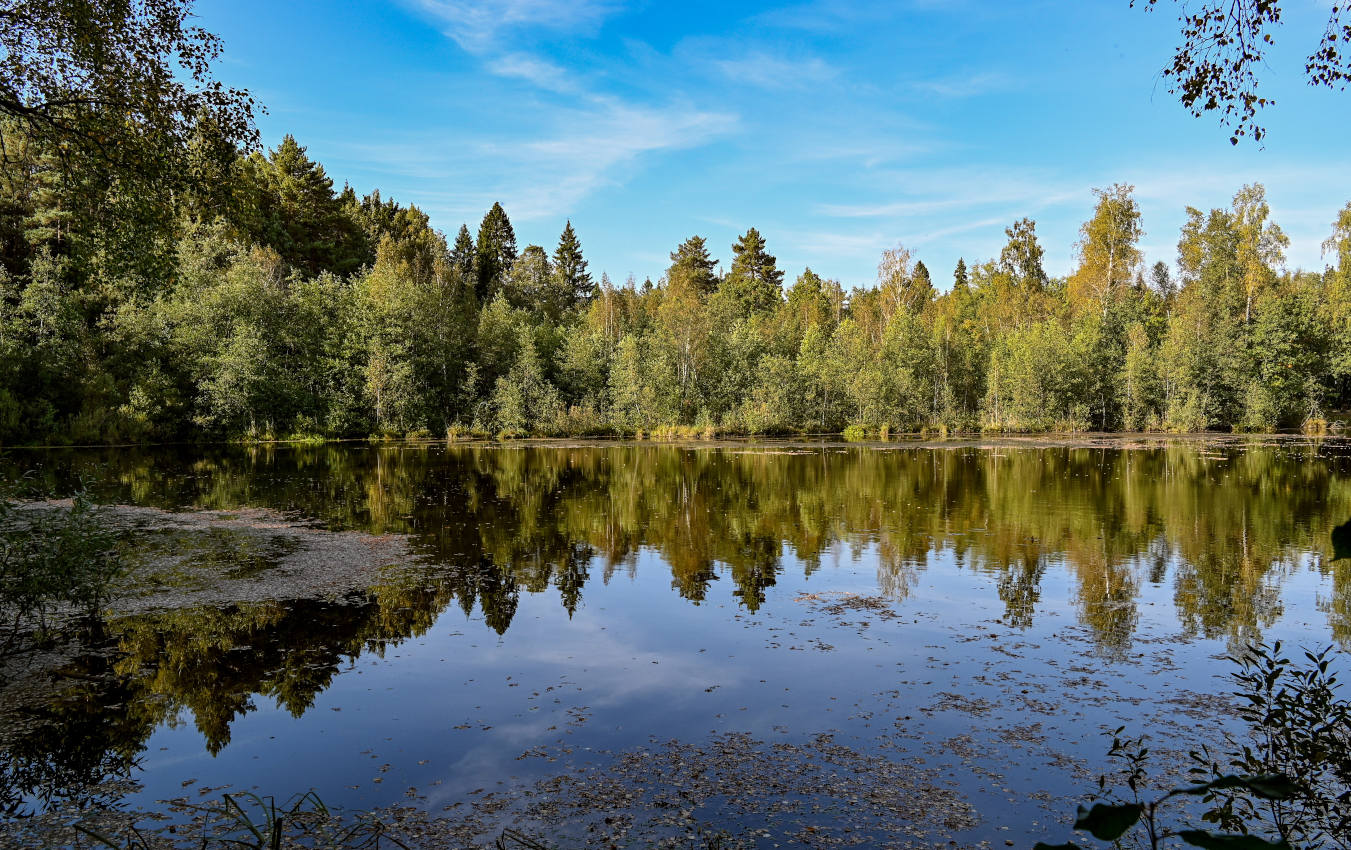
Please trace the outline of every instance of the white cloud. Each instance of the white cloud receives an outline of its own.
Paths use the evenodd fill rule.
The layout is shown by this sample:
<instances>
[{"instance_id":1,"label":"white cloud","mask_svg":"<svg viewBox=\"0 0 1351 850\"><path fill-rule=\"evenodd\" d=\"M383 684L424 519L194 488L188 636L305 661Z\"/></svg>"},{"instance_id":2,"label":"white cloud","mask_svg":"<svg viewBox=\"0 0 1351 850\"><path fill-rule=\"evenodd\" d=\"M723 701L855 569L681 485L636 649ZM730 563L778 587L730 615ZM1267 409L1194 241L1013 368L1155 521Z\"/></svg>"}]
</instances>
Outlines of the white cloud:
<instances>
[{"instance_id":1,"label":"white cloud","mask_svg":"<svg viewBox=\"0 0 1351 850\"><path fill-rule=\"evenodd\" d=\"M458 137L452 148L436 134L414 139L402 134L398 142L344 146L363 161L382 163L388 170L428 185L453 186L450 190L423 189L400 194L445 221L472 220L495 201L504 203L513 220L559 219L575 210L580 201L606 186L618 186L645 156L703 145L737 128L739 119L734 114L704 110L682 103L650 106L627 103L613 98L590 96L580 105L547 107L529 117L540 125L518 137L492 136Z\"/></svg>"},{"instance_id":2,"label":"white cloud","mask_svg":"<svg viewBox=\"0 0 1351 850\"><path fill-rule=\"evenodd\" d=\"M739 123L735 114L707 111L684 105L657 107L635 105L608 98L597 98L594 105L559 115L566 129L544 138L486 144L484 150L491 160L506 164L509 172L515 171L519 183L506 194L513 195L513 214L525 219L557 217L575 206L580 200L605 185L617 183L622 173L643 155L698 146L733 130Z\"/></svg>"},{"instance_id":3,"label":"white cloud","mask_svg":"<svg viewBox=\"0 0 1351 850\"><path fill-rule=\"evenodd\" d=\"M452 150L439 138L371 146L369 157L389 163L400 173L456 187L450 191L423 190L409 198L429 210L467 219L499 199L517 220L557 218L572 212L584 198L606 185L619 185L643 155L698 146L732 130L739 122L735 114L700 108L683 101L646 103L609 94L596 87L608 77L608 69L589 74L562 65L545 55L542 46L518 50L515 45L532 43L519 34L533 30L558 35L593 31L623 6L622 0L408 0L443 24L447 35L481 62L483 71L501 78L520 81L538 89L542 96L496 118L505 126L488 133L460 127Z\"/></svg>"},{"instance_id":4,"label":"white cloud","mask_svg":"<svg viewBox=\"0 0 1351 850\"><path fill-rule=\"evenodd\" d=\"M798 88L825 83L838 77L840 72L836 68L817 57L794 58L757 51L739 57L713 60L712 65L735 82L770 89Z\"/></svg>"},{"instance_id":5,"label":"white cloud","mask_svg":"<svg viewBox=\"0 0 1351 850\"><path fill-rule=\"evenodd\" d=\"M790 231L782 233L786 242L792 243L797 254L808 257L851 258L861 256L875 257L894 240L880 233L843 233L824 231Z\"/></svg>"},{"instance_id":6,"label":"white cloud","mask_svg":"<svg viewBox=\"0 0 1351 850\"><path fill-rule=\"evenodd\" d=\"M570 94L579 93L580 88L565 69L553 62L523 53L516 52L502 55L488 61L486 67L488 71L498 76L521 79L542 89L562 94Z\"/></svg>"},{"instance_id":7,"label":"white cloud","mask_svg":"<svg viewBox=\"0 0 1351 850\"><path fill-rule=\"evenodd\" d=\"M1007 75L997 72L984 71L961 75L957 75L915 82L911 86L920 93L947 99L960 99L978 96L998 91L1004 91L1014 87L1014 80Z\"/></svg>"},{"instance_id":8,"label":"white cloud","mask_svg":"<svg viewBox=\"0 0 1351 850\"><path fill-rule=\"evenodd\" d=\"M503 33L515 29L539 29L558 32L594 31L604 19L622 7L618 0L414 0L417 6L444 23L446 34L467 51L480 54L497 46Z\"/></svg>"}]
</instances>

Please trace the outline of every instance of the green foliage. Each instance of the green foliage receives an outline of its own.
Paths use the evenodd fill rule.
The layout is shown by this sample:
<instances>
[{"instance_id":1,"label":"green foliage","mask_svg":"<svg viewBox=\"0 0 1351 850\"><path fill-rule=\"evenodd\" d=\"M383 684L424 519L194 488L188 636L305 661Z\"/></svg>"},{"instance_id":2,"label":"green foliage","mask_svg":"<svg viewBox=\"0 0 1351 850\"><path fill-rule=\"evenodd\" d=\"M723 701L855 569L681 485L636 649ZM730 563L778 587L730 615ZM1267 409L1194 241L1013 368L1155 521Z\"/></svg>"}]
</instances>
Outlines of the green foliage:
<instances>
[{"instance_id":1,"label":"green foliage","mask_svg":"<svg viewBox=\"0 0 1351 850\"><path fill-rule=\"evenodd\" d=\"M88 248L106 250L142 271L162 260L160 238L171 227L175 210L166 199L218 204L227 202L229 182L218 179L234 165L238 147L256 144L252 98L247 92L226 87L212 77L212 65L223 49L219 37L191 24L191 0L60 0L40 3L5 2L0 29L0 133L5 137L0 152L7 207L26 216L29 241L64 253L74 236Z\"/></svg>"},{"instance_id":2,"label":"green foliage","mask_svg":"<svg viewBox=\"0 0 1351 850\"><path fill-rule=\"evenodd\" d=\"M555 322L565 314L582 307L593 295L596 285L587 269L588 265L582 254L581 245L568 219L553 257L553 273L546 310Z\"/></svg>"},{"instance_id":3,"label":"green foliage","mask_svg":"<svg viewBox=\"0 0 1351 850\"><path fill-rule=\"evenodd\" d=\"M767 252L765 240L755 228L750 228L733 246L734 258L730 272L720 286L737 305L743 314L771 310L778 306L782 299L781 289L783 272L777 268L775 257Z\"/></svg>"},{"instance_id":4,"label":"green foliage","mask_svg":"<svg viewBox=\"0 0 1351 850\"><path fill-rule=\"evenodd\" d=\"M523 327L519 333L515 362L509 372L497 380L492 399L495 427L506 434L522 434L550 430L564 410L558 391L545 376L531 331Z\"/></svg>"},{"instance_id":5,"label":"green foliage","mask_svg":"<svg viewBox=\"0 0 1351 850\"><path fill-rule=\"evenodd\" d=\"M304 148L289 134L265 157L256 151L246 160L243 179L253 198L244 222L247 240L273 248L288 265L308 275L329 271L339 275L349 274L369 262L371 250L365 233L349 208L334 194L333 183L320 164L309 159Z\"/></svg>"},{"instance_id":6,"label":"green foliage","mask_svg":"<svg viewBox=\"0 0 1351 850\"><path fill-rule=\"evenodd\" d=\"M1024 218L1006 229L1007 243L1001 252L999 262L1000 270L1013 277L1018 286L1036 291L1044 289L1049 281L1043 267L1044 250L1037 240L1034 221L1028 218Z\"/></svg>"},{"instance_id":7,"label":"green foliage","mask_svg":"<svg viewBox=\"0 0 1351 850\"><path fill-rule=\"evenodd\" d=\"M1080 807L1074 826L1103 841L1116 842L1137 826L1151 848L1181 843L1202 848L1345 848L1351 845L1351 703L1340 697L1334 650L1305 651L1302 666L1284 655L1280 641L1270 645L1253 643L1235 657L1236 716L1246 727L1242 738L1227 737L1222 753L1212 753L1206 748L1191 753L1195 784L1174 788L1158 797L1146 799L1150 752L1141 738L1122 738L1124 727L1114 730L1108 756L1122 765L1126 795L1109 786L1107 776L1100 777L1092 808ZM1170 800L1191 797L1206 806L1199 819L1222 829L1221 833L1184 827L1192 810L1168 818L1161 807ZM1039 849L1073 845L1038 844Z\"/></svg>"},{"instance_id":8,"label":"green foliage","mask_svg":"<svg viewBox=\"0 0 1351 850\"><path fill-rule=\"evenodd\" d=\"M1058 320L1046 320L1006 334L999 339L991 353L985 409L985 426L999 430L1085 430L1090 423L1086 388L1089 377L1085 368L1088 342L1083 336L1074 334Z\"/></svg>"},{"instance_id":9,"label":"green foliage","mask_svg":"<svg viewBox=\"0 0 1351 850\"><path fill-rule=\"evenodd\" d=\"M23 506L15 501L21 488L13 482L5 482L0 506L0 657L22 648L33 635L40 635L52 627L54 614L69 613L88 624L99 622L114 582L125 568L115 549L115 537L86 489L75 491L69 506Z\"/></svg>"},{"instance_id":10,"label":"green foliage","mask_svg":"<svg viewBox=\"0 0 1351 850\"><path fill-rule=\"evenodd\" d=\"M477 276L476 294L480 303L486 303L494 297L505 275L511 270L517 259L516 237L508 216L500 204L495 202L491 209L485 214L479 228L476 246L475 268Z\"/></svg>"},{"instance_id":11,"label":"green foliage","mask_svg":"<svg viewBox=\"0 0 1351 850\"><path fill-rule=\"evenodd\" d=\"M682 242L670 256L672 263L667 272L668 280L682 279L702 295L710 295L717 289L718 281L714 271L716 264L708 252L705 239L696 235Z\"/></svg>"},{"instance_id":12,"label":"green foliage","mask_svg":"<svg viewBox=\"0 0 1351 850\"><path fill-rule=\"evenodd\" d=\"M132 118L133 131L154 133L174 191L136 192L138 177L87 151L67 158L38 113L5 112L5 75L31 74L31 94L52 91L26 43L0 81L0 441L9 443L349 437L459 432L580 434L692 429L699 433L831 433L853 424L878 434L987 428L1004 430L1321 428L1351 402L1351 211L1341 213L1327 247L1338 262L1323 275L1282 272L1285 236L1272 221L1262 186L1242 186L1228 210L1190 211L1178 245L1179 282L1158 266L1145 286L1139 209L1128 184L1101 190L1081 234L1078 269L1065 280L1049 277L1033 220L1013 222L998 258L956 267L949 291L938 290L927 267L899 245L882 253L876 286L852 291L806 268L784 295L784 273L754 227L738 238L725 276L699 235L677 245L663 279L615 287L603 273L597 285L570 219L554 250L518 244L509 216L499 203L485 213L475 239L463 224L450 244L419 208L342 187L288 134L268 153L253 148L245 96L210 86L207 63L219 47L213 37L152 16L184 11L182 0L146 0L130 4L91 3L85 20L67 3L18 10L18 28L54 36L77 67L91 55L84 40L125 52L131 36L147 38L148 52L116 54L142 64L117 69L126 98L159 80L170 54L191 63L160 114ZM67 133L107 118L58 111ZM169 115L188 102L215 106L200 116Z\"/></svg>"}]
</instances>

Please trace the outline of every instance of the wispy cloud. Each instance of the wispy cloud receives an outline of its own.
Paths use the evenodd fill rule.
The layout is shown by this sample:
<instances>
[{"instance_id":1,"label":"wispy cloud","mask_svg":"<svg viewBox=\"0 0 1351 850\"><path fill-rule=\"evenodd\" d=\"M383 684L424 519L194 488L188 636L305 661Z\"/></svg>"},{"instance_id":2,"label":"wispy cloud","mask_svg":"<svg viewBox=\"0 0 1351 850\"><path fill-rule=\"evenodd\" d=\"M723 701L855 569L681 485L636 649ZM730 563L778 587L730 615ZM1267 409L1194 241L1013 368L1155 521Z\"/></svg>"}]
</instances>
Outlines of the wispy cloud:
<instances>
[{"instance_id":1,"label":"wispy cloud","mask_svg":"<svg viewBox=\"0 0 1351 850\"><path fill-rule=\"evenodd\" d=\"M981 230L988 230L992 232L1001 232L1002 228L1010 223L1010 218L1006 216L994 216L974 221L965 221L945 227L910 234L907 238L908 243L916 246L937 241L953 235Z\"/></svg>"},{"instance_id":2,"label":"wispy cloud","mask_svg":"<svg viewBox=\"0 0 1351 850\"><path fill-rule=\"evenodd\" d=\"M739 125L735 114L700 109L688 104L638 105L596 95L575 106L549 108L543 115L531 116L541 124L523 136L462 137L449 150L441 137L409 138L405 133L399 140L381 144L347 145L355 159L385 163L387 170L429 185L452 185L454 190L423 189L406 194L412 202L451 221L473 219L496 200L505 203L513 219L523 221L560 218L573 211L583 199L608 186L620 186L641 164L643 157L702 145L733 131Z\"/></svg>"},{"instance_id":3,"label":"wispy cloud","mask_svg":"<svg viewBox=\"0 0 1351 850\"><path fill-rule=\"evenodd\" d=\"M547 44L533 35L558 36L592 32L624 6L621 0L408 0L440 23L446 35L481 62L482 70L496 77L523 82L545 95L501 130L476 135L460 131L455 151L444 151L443 143L432 139L409 154L386 158L412 176L455 180L455 192L422 192L418 202L454 216L468 216L497 199L508 205L514 220L555 218L572 211L581 200L603 187L620 185L645 155L697 146L731 131L739 123L737 115L664 98L654 102L618 96L603 88L608 72L587 73L584 66L561 64L548 56ZM407 140L392 146L408 149Z\"/></svg>"},{"instance_id":4,"label":"wispy cloud","mask_svg":"<svg viewBox=\"0 0 1351 850\"><path fill-rule=\"evenodd\" d=\"M486 63L486 69L497 76L521 79L539 88L561 94L580 94L580 87L566 69L546 59L519 52L514 52L493 58Z\"/></svg>"},{"instance_id":5,"label":"wispy cloud","mask_svg":"<svg viewBox=\"0 0 1351 850\"><path fill-rule=\"evenodd\" d=\"M1008 90L1015 87L1015 81L1007 75L999 72L983 71L960 75L955 75L915 82L911 86L919 93L950 99L968 98Z\"/></svg>"},{"instance_id":6,"label":"wispy cloud","mask_svg":"<svg viewBox=\"0 0 1351 850\"><path fill-rule=\"evenodd\" d=\"M505 164L507 173L514 172L520 183L506 192L513 196L513 214L525 219L555 217L573 208L583 198L607 185L617 185L644 155L699 146L734 130L739 121L734 114L703 110L688 105L642 106L600 97L593 106L578 110L562 123L567 128L545 138L490 142L482 148L491 161Z\"/></svg>"},{"instance_id":7,"label":"wispy cloud","mask_svg":"<svg viewBox=\"0 0 1351 850\"><path fill-rule=\"evenodd\" d=\"M783 234L802 256L835 258L864 256L875 257L889 244L895 240L882 233L843 233L827 231L788 231Z\"/></svg>"},{"instance_id":8,"label":"wispy cloud","mask_svg":"<svg viewBox=\"0 0 1351 850\"><path fill-rule=\"evenodd\" d=\"M445 33L467 51L480 53L499 46L500 37L507 31L518 29L533 29L558 32L594 31L607 17L623 7L619 0L413 0L418 7L442 22Z\"/></svg>"},{"instance_id":9,"label":"wispy cloud","mask_svg":"<svg viewBox=\"0 0 1351 850\"><path fill-rule=\"evenodd\" d=\"M754 17L756 24L814 32L830 32L854 26L863 18L876 18L879 14L878 8L841 0L815 0L815 1L786 6L764 12Z\"/></svg>"},{"instance_id":10,"label":"wispy cloud","mask_svg":"<svg viewBox=\"0 0 1351 850\"><path fill-rule=\"evenodd\" d=\"M736 83L770 89L789 89L821 84L836 79L839 75L838 69L818 57L806 57L796 58L773 54L763 51L757 51L736 57L712 60L711 65Z\"/></svg>"},{"instance_id":11,"label":"wispy cloud","mask_svg":"<svg viewBox=\"0 0 1351 850\"><path fill-rule=\"evenodd\" d=\"M882 4L861 3L856 0L810 0L807 2L785 6L757 14L753 20L759 25L812 32L827 33L855 29L864 24L881 22L907 13L949 13L970 14L970 4L964 0L907 0Z\"/></svg>"},{"instance_id":12,"label":"wispy cloud","mask_svg":"<svg viewBox=\"0 0 1351 850\"><path fill-rule=\"evenodd\" d=\"M1014 217L1042 208L1088 197L1088 191L1076 181L1048 177L1034 172L1022 174L1002 174L970 169L898 169L877 182L873 191L891 192L898 199L877 202L827 203L817 205L816 211L823 215L841 218L903 219L930 216L939 213L995 207L1007 208Z\"/></svg>"}]
</instances>

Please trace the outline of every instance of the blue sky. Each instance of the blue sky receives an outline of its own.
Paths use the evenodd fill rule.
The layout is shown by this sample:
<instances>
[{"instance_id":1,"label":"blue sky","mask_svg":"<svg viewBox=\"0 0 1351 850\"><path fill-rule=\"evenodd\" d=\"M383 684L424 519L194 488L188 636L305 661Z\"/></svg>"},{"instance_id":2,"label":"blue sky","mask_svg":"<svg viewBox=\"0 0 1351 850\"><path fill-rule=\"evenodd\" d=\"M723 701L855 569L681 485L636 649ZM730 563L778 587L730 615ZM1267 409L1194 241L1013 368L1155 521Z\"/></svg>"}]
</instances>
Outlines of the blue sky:
<instances>
[{"instance_id":1,"label":"blue sky","mask_svg":"<svg viewBox=\"0 0 1351 850\"><path fill-rule=\"evenodd\" d=\"M1266 144L1232 147L1217 120L1190 118L1159 75L1177 39L1176 7L1168 0L1148 14L1122 0L1015 2L952 0L763 4L622 2L613 0L198 0L199 23L226 39L220 77L252 90L270 110L258 122L269 148L289 131L341 182L421 206L451 238L463 221L474 231L486 208L500 199L514 223L520 244L554 245L567 217L574 223L594 273L659 277L674 246L691 234L704 235L726 268L736 236L752 225L762 231L791 281L806 265L849 286L873 283L881 250L901 243L924 261L944 289L959 255L971 263L998 255L1009 222L1034 217L1052 275L1071 271L1079 225L1092 213L1092 188L1131 182L1143 211L1147 260L1173 263L1185 206L1224 207L1242 183L1264 182L1275 219L1291 237L1288 266L1321 269L1320 245L1351 193L1351 95L1308 87L1301 63L1326 21L1327 0L1285 0L1285 21L1261 85L1278 104L1265 112Z\"/></svg>"}]
</instances>

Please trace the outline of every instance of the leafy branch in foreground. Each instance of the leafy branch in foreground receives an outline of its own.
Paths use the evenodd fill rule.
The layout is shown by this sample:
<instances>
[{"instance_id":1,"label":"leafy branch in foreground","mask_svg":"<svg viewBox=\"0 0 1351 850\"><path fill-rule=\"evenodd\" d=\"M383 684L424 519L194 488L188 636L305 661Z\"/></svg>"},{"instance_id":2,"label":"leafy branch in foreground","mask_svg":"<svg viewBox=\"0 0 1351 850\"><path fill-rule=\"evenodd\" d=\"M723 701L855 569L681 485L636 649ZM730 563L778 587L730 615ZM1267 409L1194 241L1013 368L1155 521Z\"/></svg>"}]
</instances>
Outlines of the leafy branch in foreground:
<instances>
[{"instance_id":1,"label":"leafy branch in foreground","mask_svg":"<svg viewBox=\"0 0 1351 850\"><path fill-rule=\"evenodd\" d=\"M1275 103L1272 99L1258 94L1258 69L1266 63L1268 51L1275 43L1274 30L1283 22L1280 0L1207 0L1195 5L1184 4L1179 18L1181 41L1163 74L1170 82L1169 91L1196 117L1212 111L1219 113L1222 125L1233 126L1231 145L1247 134L1260 143L1266 132L1256 121L1257 110ZM1351 76L1351 55L1344 51L1351 39L1351 24L1344 20L1345 4L1332 4L1324 30L1314 51L1305 58L1305 73L1310 85L1343 90ZM1131 4L1154 10L1159 0L1131 0Z\"/></svg>"},{"instance_id":2,"label":"leafy branch in foreground","mask_svg":"<svg viewBox=\"0 0 1351 850\"><path fill-rule=\"evenodd\" d=\"M1351 704L1339 696L1332 648L1304 652L1303 666L1284 656L1280 641L1254 644L1233 659L1238 668L1230 677L1238 686L1236 716L1248 727L1241 741L1226 733L1224 751L1213 755L1207 747L1190 753L1196 784L1178 787L1152 799L1143 795L1147 783L1149 751L1142 738L1122 737L1124 726L1113 731L1108 757L1123 764L1125 792L1109 787L1107 776L1100 777L1090 807L1080 806L1074 826L1101 841L1119 842L1133 836L1151 848L1182 844L1212 850L1262 850L1266 848L1351 848ZM1209 805L1200 820L1220 827L1218 832L1172 824L1159 809L1167 802L1191 797ZM1058 845L1037 843L1036 850L1062 850L1079 846L1069 842Z\"/></svg>"}]
</instances>

